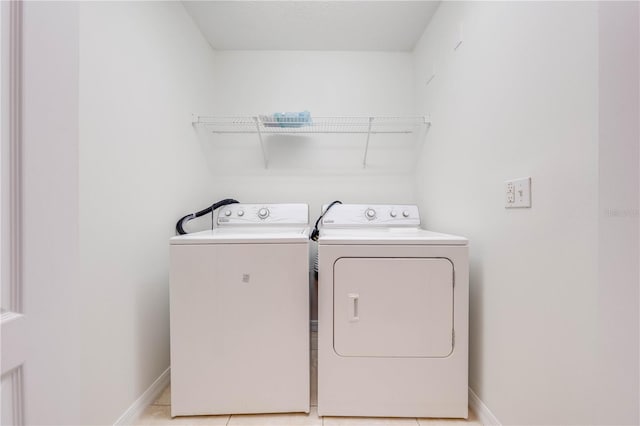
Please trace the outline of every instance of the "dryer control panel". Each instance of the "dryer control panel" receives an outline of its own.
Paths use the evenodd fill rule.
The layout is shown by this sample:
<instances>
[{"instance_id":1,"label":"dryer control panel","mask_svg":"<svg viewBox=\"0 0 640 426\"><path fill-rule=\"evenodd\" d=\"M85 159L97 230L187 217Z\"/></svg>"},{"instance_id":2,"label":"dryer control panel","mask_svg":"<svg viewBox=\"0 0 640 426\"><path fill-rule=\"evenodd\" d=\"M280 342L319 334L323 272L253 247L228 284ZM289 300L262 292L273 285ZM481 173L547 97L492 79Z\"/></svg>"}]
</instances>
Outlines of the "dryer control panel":
<instances>
[{"instance_id":1,"label":"dryer control panel","mask_svg":"<svg viewBox=\"0 0 640 426\"><path fill-rule=\"evenodd\" d=\"M292 204L242 204L238 203L224 206L216 211L217 218L216 222L218 226L257 225L269 224L276 225L304 225L308 224L308 205L300 203Z\"/></svg>"},{"instance_id":2,"label":"dryer control panel","mask_svg":"<svg viewBox=\"0 0 640 426\"><path fill-rule=\"evenodd\" d=\"M420 223L419 209L416 205L345 204L336 204L327 212L322 221L323 227L418 227ZM323 211L327 209L327 205L323 205Z\"/></svg>"}]
</instances>

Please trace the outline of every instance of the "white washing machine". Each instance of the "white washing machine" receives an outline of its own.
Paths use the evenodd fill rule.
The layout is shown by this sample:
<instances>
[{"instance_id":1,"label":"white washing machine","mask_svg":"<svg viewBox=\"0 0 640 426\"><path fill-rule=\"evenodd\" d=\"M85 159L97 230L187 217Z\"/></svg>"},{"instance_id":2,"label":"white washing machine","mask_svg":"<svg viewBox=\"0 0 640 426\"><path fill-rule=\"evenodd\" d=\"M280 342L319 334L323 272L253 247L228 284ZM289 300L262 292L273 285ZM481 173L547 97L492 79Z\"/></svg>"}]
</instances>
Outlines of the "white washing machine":
<instances>
[{"instance_id":1,"label":"white washing machine","mask_svg":"<svg viewBox=\"0 0 640 426\"><path fill-rule=\"evenodd\" d=\"M215 414L293 412L309 412L310 403L309 352L308 208L307 204L232 204L217 210L217 227L211 230L170 238L170 276L171 410L172 416Z\"/></svg>"},{"instance_id":2,"label":"white washing machine","mask_svg":"<svg viewBox=\"0 0 640 426\"><path fill-rule=\"evenodd\" d=\"M418 207L411 205L335 205L324 216L319 240L318 413L322 416L449 417L468 418L468 241L464 238L421 230Z\"/></svg>"}]
</instances>

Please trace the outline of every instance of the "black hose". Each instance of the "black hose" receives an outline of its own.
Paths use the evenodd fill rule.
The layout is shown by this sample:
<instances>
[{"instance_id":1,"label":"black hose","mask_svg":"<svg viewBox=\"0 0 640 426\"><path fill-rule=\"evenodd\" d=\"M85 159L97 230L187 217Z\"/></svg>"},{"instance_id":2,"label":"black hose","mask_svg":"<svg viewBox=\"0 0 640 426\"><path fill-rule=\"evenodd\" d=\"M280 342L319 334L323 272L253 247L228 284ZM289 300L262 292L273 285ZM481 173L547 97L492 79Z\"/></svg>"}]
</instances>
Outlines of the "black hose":
<instances>
[{"instance_id":1,"label":"black hose","mask_svg":"<svg viewBox=\"0 0 640 426\"><path fill-rule=\"evenodd\" d=\"M317 241L319 236L319 224L321 220L330 209L336 204L342 204L342 202L338 200L334 200L336 201L331 202L325 210L318 218L316 222L313 230L310 235L310 240Z\"/></svg>"},{"instance_id":2,"label":"black hose","mask_svg":"<svg viewBox=\"0 0 640 426\"><path fill-rule=\"evenodd\" d=\"M176 231L179 235L183 235L187 233L184 229L183 226L185 223L191 220L205 215L209 213L213 215L213 211L225 205L239 203L239 201L232 199L223 199L206 208L195 213L190 214L185 216L178 220L176 227Z\"/></svg>"}]
</instances>

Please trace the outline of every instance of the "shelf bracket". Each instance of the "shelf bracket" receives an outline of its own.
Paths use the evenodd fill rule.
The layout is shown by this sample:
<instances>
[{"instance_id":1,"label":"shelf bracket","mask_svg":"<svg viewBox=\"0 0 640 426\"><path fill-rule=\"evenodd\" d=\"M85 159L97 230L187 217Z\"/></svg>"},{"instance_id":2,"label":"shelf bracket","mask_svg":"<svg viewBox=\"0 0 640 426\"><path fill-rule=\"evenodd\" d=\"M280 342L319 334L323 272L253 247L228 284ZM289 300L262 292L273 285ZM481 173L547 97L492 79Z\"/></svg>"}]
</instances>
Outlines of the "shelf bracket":
<instances>
[{"instance_id":1,"label":"shelf bracket","mask_svg":"<svg viewBox=\"0 0 640 426\"><path fill-rule=\"evenodd\" d=\"M266 150L264 143L263 136L260 127L260 122L258 117L254 115L253 119L255 123L258 136L263 157L264 165L265 169L268 168L268 162Z\"/></svg>"},{"instance_id":2,"label":"shelf bracket","mask_svg":"<svg viewBox=\"0 0 640 426\"><path fill-rule=\"evenodd\" d=\"M371 133L372 124L374 117L369 117L369 121L368 126L367 135L364 153L363 160L363 168L366 168L366 164L367 158L368 149Z\"/></svg>"}]
</instances>

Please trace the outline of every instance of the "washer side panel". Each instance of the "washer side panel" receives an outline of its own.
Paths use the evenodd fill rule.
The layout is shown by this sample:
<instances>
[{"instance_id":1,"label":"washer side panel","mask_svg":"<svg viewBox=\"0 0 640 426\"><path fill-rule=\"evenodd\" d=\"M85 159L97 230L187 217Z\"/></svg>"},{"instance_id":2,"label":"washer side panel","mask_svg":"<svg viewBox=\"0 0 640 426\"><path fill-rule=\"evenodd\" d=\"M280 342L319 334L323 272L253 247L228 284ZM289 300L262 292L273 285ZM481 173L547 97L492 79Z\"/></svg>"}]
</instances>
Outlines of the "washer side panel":
<instances>
[{"instance_id":1,"label":"washer side panel","mask_svg":"<svg viewBox=\"0 0 640 426\"><path fill-rule=\"evenodd\" d=\"M170 275L172 415L284 412L309 411L308 244L212 244L208 245L175 245L171 247L171 271Z\"/></svg>"}]
</instances>

